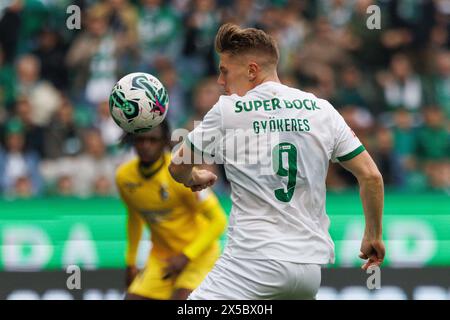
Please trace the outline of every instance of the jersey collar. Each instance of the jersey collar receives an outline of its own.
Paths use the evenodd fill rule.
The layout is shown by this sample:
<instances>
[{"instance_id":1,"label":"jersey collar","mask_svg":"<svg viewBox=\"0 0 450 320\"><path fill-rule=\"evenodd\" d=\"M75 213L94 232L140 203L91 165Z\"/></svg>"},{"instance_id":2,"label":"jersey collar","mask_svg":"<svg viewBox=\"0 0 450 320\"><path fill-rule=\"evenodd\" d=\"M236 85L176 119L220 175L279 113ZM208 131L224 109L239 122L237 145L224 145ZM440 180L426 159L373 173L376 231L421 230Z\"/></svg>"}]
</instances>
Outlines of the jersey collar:
<instances>
[{"instance_id":1,"label":"jersey collar","mask_svg":"<svg viewBox=\"0 0 450 320\"><path fill-rule=\"evenodd\" d=\"M138 171L141 176L146 179L148 179L154 176L164 165L166 160L165 159L165 155L163 154L157 161L148 167L144 165L139 161L138 164Z\"/></svg>"},{"instance_id":2,"label":"jersey collar","mask_svg":"<svg viewBox=\"0 0 450 320\"><path fill-rule=\"evenodd\" d=\"M265 86L270 85L274 85L285 86L282 83L273 81L266 81L258 85L252 89L248 91L247 91L246 95L247 94L254 91L260 90Z\"/></svg>"}]
</instances>

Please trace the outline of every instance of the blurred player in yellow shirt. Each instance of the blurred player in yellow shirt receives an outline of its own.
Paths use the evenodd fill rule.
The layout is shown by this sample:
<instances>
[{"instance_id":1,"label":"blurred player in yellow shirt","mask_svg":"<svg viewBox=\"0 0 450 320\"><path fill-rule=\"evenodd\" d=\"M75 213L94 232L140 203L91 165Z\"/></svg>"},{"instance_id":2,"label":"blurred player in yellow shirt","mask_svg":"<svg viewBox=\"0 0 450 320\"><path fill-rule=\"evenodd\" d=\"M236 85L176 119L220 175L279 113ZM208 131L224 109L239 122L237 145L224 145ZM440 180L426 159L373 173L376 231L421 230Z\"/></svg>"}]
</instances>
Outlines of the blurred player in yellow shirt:
<instances>
[{"instance_id":1,"label":"blurred player in yellow shirt","mask_svg":"<svg viewBox=\"0 0 450 320\"><path fill-rule=\"evenodd\" d=\"M168 170L171 154L165 150L169 146L170 134L167 122L163 123L149 132L128 136L128 140L134 147L138 155L137 158L121 165L116 171L116 182L122 199L127 207L128 215L127 230L128 244L126 256L127 269L126 273L128 289L126 299L185 299L197 287L212 268L220 254L219 239L225 228L226 216L215 195L210 191L194 192L173 180ZM152 249L144 269L139 272L135 266L138 246L145 223L150 228Z\"/></svg>"}]
</instances>

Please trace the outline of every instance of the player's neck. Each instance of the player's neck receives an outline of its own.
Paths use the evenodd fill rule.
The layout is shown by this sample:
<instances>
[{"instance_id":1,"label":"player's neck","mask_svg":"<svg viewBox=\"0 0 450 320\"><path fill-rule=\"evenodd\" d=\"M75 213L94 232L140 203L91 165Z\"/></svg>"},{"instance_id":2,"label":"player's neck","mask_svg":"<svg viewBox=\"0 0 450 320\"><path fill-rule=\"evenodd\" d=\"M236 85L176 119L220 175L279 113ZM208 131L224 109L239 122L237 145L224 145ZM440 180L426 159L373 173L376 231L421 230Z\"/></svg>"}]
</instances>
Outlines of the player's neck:
<instances>
[{"instance_id":1,"label":"player's neck","mask_svg":"<svg viewBox=\"0 0 450 320\"><path fill-rule=\"evenodd\" d=\"M255 83L254 87L256 87L266 82L272 82L281 83L276 72L273 73L265 74L264 74L260 77L255 80Z\"/></svg>"},{"instance_id":2,"label":"player's neck","mask_svg":"<svg viewBox=\"0 0 450 320\"><path fill-rule=\"evenodd\" d=\"M156 161L150 162L139 160L139 165L138 167L141 174L143 177L148 178L154 175L163 166L164 162L164 155L160 156Z\"/></svg>"}]
</instances>

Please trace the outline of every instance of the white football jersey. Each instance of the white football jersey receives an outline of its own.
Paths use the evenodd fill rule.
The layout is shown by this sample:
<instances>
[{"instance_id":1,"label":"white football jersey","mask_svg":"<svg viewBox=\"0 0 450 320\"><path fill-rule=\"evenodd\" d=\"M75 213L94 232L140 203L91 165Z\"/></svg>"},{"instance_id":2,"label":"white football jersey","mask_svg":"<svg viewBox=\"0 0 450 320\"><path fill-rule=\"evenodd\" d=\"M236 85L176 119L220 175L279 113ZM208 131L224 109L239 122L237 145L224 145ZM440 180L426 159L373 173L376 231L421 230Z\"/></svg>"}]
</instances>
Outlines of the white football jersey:
<instances>
[{"instance_id":1,"label":"white football jersey","mask_svg":"<svg viewBox=\"0 0 450 320\"><path fill-rule=\"evenodd\" d=\"M274 259L302 263L328 264L334 262L334 245L328 231L330 223L325 209L326 193L325 181L330 159L334 162L349 160L365 150L357 137L330 103L311 94L276 82L269 81L257 86L242 97L237 95L222 96L197 127L189 133L186 140L196 152L196 157L203 156L206 162L213 161L224 164L225 171L231 186L232 209L230 215L228 230L228 240L225 251L235 257L246 259Z\"/></svg>"}]
</instances>

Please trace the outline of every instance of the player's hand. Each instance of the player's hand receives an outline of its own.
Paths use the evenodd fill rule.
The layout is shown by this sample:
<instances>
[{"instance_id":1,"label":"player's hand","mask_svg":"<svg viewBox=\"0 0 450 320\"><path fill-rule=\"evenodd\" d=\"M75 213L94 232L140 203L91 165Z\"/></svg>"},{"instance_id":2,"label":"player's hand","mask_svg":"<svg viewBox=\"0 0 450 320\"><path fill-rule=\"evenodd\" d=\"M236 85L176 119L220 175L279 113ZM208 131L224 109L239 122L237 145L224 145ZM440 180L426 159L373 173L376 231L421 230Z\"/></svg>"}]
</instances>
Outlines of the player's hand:
<instances>
[{"instance_id":1,"label":"player's hand","mask_svg":"<svg viewBox=\"0 0 450 320\"><path fill-rule=\"evenodd\" d=\"M383 262L385 255L385 245L381 239L371 239L364 237L362 241L360 251L359 257L364 260L368 260L362 265L362 270L366 270L372 265L380 266Z\"/></svg>"},{"instance_id":2,"label":"player's hand","mask_svg":"<svg viewBox=\"0 0 450 320\"><path fill-rule=\"evenodd\" d=\"M190 187L192 191L197 192L195 191L200 191L211 186L216 182L217 178L215 174L208 170L204 169L198 169L194 167L192 170L192 175L191 179L187 185L185 186Z\"/></svg>"},{"instance_id":3,"label":"player's hand","mask_svg":"<svg viewBox=\"0 0 450 320\"><path fill-rule=\"evenodd\" d=\"M126 271L126 287L128 288L131 284L139 272L138 268L134 266L127 266Z\"/></svg>"},{"instance_id":4,"label":"player's hand","mask_svg":"<svg viewBox=\"0 0 450 320\"><path fill-rule=\"evenodd\" d=\"M164 270L164 274L163 278L164 280L169 278L176 277L186 266L189 262L189 258L185 255L184 254L181 254L174 256L166 260L167 264L166 268Z\"/></svg>"}]
</instances>

